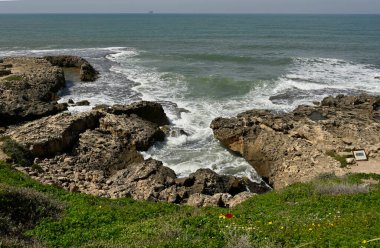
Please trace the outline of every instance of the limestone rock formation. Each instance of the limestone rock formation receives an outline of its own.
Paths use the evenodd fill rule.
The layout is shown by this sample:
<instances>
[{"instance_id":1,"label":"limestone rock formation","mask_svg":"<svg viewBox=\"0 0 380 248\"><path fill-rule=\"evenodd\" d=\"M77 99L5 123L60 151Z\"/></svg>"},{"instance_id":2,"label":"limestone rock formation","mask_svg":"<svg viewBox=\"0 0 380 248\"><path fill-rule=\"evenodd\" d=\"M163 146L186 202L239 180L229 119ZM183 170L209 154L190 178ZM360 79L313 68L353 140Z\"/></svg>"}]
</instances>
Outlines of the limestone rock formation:
<instances>
[{"instance_id":1,"label":"limestone rock formation","mask_svg":"<svg viewBox=\"0 0 380 248\"><path fill-rule=\"evenodd\" d=\"M80 77L81 81L95 81L97 78L99 73L98 73L88 61L80 57L76 56L61 55L59 56L45 56L44 59L45 59L51 63L52 65L61 67L65 68L74 67L80 68Z\"/></svg>"},{"instance_id":2,"label":"limestone rock formation","mask_svg":"<svg viewBox=\"0 0 380 248\"><path fill-rule=\"evenodd\" d=\"M138 150L146 150L155 142L162 139L166 136L157 123L166 124L168 119L159 104L147 102L138 102L128 106L98 107L92 111L78 114L63 113L33 121L22 125L5 130L5 134L20 145L28 149L34 157L35 168L17 167L45 184L54 184L73 192L81 192L96 195L115 198L122 197L130 197L140 200L165 201L175 203L185 203L202 206L227 206L234 196L249 190L255 193L263 193L271 189L264 183L254 183L247 179L224 175L220 175L209 169L201 169L184 178L178 178L173 170L165 166L159 161L152 159L145 160ZM190 203L199 196L204 200L197 200L198 204ZM153 116L148 115L148 109L152 109Z\"/></svg>"},{"instance_id":3,"label":"limestone rock formation","mask_svg":"<svg viewBox=\"0 0 380 248\"><path fill-rule=\"evenodd\" d=\"M0 76L0 126L18 123L24 121L32 120L57 113L67 109L66 104L57 104L57 94L58 90L65 86L65 81L62 69L51 65L48 61L38 58L20 57L14 58L3 58L3 64L10 68L11 74L7 76Z\"/></svg>"},{"instance_id":4,"label":"limestone rock formation","mask_svg":"<svg viewBox=\"0 0 380 248\"><path fill-rule=\"evenodd\" d=\"M341 163L336 160L337 157L332 155L356 148L362 148L376 152L380 149L380 97L364 95L358 96L344 96L340 95L336 97L328 97L323 100L320 106L300 106L292 112L279 114L264 110L253 110L242 113L233 118L216 118L211 124L215 137L226 147L244 157L256 170L260 175L276 188L280 188L292 183L311 180L320 173L331 172L338 174L344 173L346 169L341 167Z\"/></svg>"},{"instance_id":5,"label":"limestone rock formation","mask_svg":"<svg viewBox=\"0 0 380 248\"><path fill-rule=\"evenodd\" d=\"M88 129L94 129L99 126L99 120L102 115L100 112L87 112L89 113L84 113L73 115L69 113L63 113L49 117L45 117L41 119L33 121L9 130L7 134L15 141L29 149L35 157L49 157L69 150L79 138L79 134L80 134Z\"/></svg>"}]
</instances>

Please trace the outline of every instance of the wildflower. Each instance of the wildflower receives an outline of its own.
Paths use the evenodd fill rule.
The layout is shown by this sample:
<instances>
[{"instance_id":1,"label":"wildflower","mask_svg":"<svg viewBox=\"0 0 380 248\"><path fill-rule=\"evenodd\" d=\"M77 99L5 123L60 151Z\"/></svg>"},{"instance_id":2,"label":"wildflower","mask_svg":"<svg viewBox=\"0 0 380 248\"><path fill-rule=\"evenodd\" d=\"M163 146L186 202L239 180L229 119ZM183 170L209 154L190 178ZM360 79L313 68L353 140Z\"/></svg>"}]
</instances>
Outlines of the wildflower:
<instances>
[{"instance_id":1,"label":"wildflower","mask_svg":"<svg viewBox=\"0 0 380 248\"><path fill-rule=\"evenodd\" d=\"M228 219L229 219L233 218L233 214L229 213L228 213L224 216Z\"/></svg>"},{"instance_id":2,"label":"wildflower","mask_svg":"<svg viewBox=\"0 0 380 248\"><path fill-rule=\"evenodd\" d=\"M285 228L282 226L279 228L282 230Z\"/></svg>"},{"instance_id":3,"label":"wildflower","mask_svg":"<svg viewBox=\"0 0 380 248\"><path fill-rule=\"evenodd\" d=\"M312 231L314 229L310 228L309 227L309 231Z\"/></svg>"},{"instance_id":4,"label":"wildflower","mask_svg":"<svg viewBox=\"0 0 380 248\"><path fill-rule=\"evenodd\" d=\"M368 242L365 240L364 240L360 243L365 244Z\"/></svg>"},{"instance_id":5,"label":"wildflower","mask_svg":"<svg viewBox=\"0 0 380 248\"><path fill-rule=\"evenodd\" d=\"M268 225L272 225L273 223L274 222L270 221L269 220Z\"/></svg>"},{"instance_id":6,"label":"wildflower","mask_svg":"<svg viewBox=\"0 0 380 248\"><path fill-rule=\"evenodd\" d=\"M220 214L219 217L219 219L225 219L227 217L223 214Z\"/></svg>"},{"instance_id":7,"label":"wildflower","mask_svg":"<svg viewBox=\"0 0 380 248\"><path fill-rule=\"evenodd\" d=\"M103 207L101 205L97 207L100 209Z\"/></svg>"}]
</instances>

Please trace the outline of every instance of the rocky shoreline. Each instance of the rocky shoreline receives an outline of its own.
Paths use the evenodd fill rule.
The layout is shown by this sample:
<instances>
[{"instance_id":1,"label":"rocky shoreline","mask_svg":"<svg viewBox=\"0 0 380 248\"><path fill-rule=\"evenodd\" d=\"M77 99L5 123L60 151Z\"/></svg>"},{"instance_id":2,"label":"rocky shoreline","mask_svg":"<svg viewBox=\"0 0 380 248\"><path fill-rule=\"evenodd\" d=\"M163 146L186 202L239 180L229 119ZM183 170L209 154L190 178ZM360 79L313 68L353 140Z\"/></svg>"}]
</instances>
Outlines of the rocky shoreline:
<instances>
[{"instance_id":1,"label":"rocky shoreline","mask_svg":"<svg viewBox=\"0 0 380 248\"><path fill-rule=\"evenodd\" d=\"M88 62L79 57L67 56L50 56L42 58L5 58L2 62L8 64L11 69L11 73L0 78L0 124L2 128L0 142L0 159L23 164L28 166L17 165L16 169L45 184L53 184L72 192L79 192L111 198L130 197L140 200L164 201L195 206L233 206L258 193L266 192L271 189L264 183L255 183L248 179L218 174L208 169L201 169L185 178L177 178L175 172L158 161L153 159L144 160L139 151L145 151L157 141L162 141L170 128L170 123L161 105L157 103L143 101L128 105L98 106L88 112L76 114L65 112L68 104L58 104L57 91L65 86L63 67L75 67L80 69L82 81L95 80L98 74Z\"/></svg>"},{"instance_id":2,"label":"rocky shoreline","mask_svg":"<svg viewBox=\"0 0 380 248\"><path fill-rule=\"evenodd\" d=\"M5 58L0 60L0 159L14 163L16 169L45 184L55 185L71 192L78 192L111 198L130 197L139 200L163 201L194 206L234 206L251 197L271 190L268 184L277 189L296 182L308 181L324 173L347 174L356 162L351 156L353 150L360 148L365 150L370 159L378 159L380 155L380 97L364 95L328 97L313 106L301 106L289 113L276 113L266 110L253 110L242 113L233 118L217 118L211 124L215 137L228 149L244 157L267 183L257 183L245 178L218 174L208 169L200 169L184 178L178 178L174 171L163 165L161 161L150 159L145 160L139 152L148 150L155 142L164 140L167 134L186 133L182 130L171 130L170 121L159 103L142 101L127 105L97 106L90 111L76 114L67 112L67 103L59 104L57 92L65 86L64 68L73 67L79 74L82 81L94 81L100 74L83 58L72 56L47 56L41 58L25 57Z\"/></svg>"},{"instance_id":3,"label":"rocky shoreline","mask_svg":"<svg viewBox=\"0 0 380 248\"><path fill-rule=\"evenodd\" d=\"M215 137L227 148L245 158L267 182L276 189L298 182L310 181L322 173L334 173L338 175L349 173L351 167L357 166L351 152L356 149L364 149L370 159L378 159L380 155L380 97L367 95L353 96L339 95L335 97L326 97L320 104L315 102L316 106L300 106L290 113L276 113L266 110L253 110L242 113L233 118L217 118L211 124Z\"/></svg>"}]
</instances>

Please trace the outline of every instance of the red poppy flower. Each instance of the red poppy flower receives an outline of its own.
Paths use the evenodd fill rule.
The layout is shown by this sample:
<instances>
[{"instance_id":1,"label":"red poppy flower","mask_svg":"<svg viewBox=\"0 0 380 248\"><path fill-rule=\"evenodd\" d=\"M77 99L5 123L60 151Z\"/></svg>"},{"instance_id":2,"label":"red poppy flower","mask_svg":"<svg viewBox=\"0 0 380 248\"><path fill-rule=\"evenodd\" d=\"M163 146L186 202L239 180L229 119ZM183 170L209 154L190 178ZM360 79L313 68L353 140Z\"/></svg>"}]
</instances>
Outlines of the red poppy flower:
<instances>
[{"instance_id":1,"label":"red poppy flower","mask_svg":"<svg viewBox=\"0 0 380 248\"><path fill-rule=\"evenodd\" d=\"M233 214L229 213L225 215L227 219L229 219L233 218Z\"/></svg>"}]
</instances>

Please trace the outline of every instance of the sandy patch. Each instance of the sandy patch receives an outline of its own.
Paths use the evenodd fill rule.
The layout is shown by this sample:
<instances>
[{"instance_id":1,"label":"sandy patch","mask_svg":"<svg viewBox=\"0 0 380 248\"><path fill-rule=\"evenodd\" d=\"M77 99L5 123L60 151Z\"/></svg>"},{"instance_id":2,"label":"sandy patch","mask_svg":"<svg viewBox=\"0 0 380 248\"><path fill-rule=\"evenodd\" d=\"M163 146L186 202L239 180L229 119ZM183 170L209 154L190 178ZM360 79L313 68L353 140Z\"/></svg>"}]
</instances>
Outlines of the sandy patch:
<instances>
[{"instance_id":1,"label":"sandy patch","mask_svg":"<svg viewBox=\"0 0 380 248\"><path fill-rule=\"evenodd\" d=\"M357 161L357 166L352 166L349 170L349 172L354 173L371 173L380 174L380 158L378 157L376 158L371 158L367 161Z\"/></svg>"}]
</instances>

